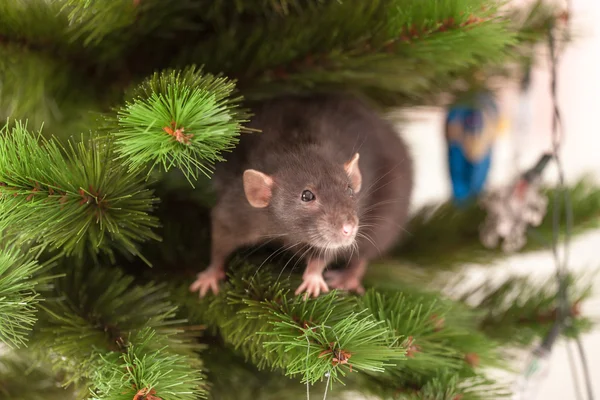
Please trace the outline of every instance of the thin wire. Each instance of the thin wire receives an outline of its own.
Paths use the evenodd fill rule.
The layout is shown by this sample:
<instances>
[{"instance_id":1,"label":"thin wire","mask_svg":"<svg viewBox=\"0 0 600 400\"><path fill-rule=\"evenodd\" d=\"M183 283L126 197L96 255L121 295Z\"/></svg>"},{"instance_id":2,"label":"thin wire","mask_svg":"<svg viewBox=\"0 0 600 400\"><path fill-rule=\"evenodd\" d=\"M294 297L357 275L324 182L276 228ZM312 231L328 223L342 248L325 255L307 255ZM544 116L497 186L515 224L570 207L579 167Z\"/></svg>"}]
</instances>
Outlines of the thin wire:
<instances>
[{"instance_id":1,"label":"thin wire","mask_svg":"<svg viewBox=\"0 0 600 400\"><path fill-rule=\"evenodd\" d=\"M575 339L580 356L583 370L584 370L585 381L589 399L592 400L594 399L594 396L591 384L591 380L590 373L588 365L587 358L583 344L579 336L578 335Z\"/></svg>"},{"instance_id":2,"label":"thin wire","mask_svg":"<svg viewBox=\"0 0 600 400\"><path fill-rule=\"evenodd\" d=\"M566 277L573 221L573 211L569 192L565 188L564 172L559 153L562 138L560 134L563 128L560 110L558 106L557 85L557 66L559 59L559 55L555 48L554 36L551 29L549 37L551 65L551 92L553 104L552 135L552 144L554 156L558 172L558 183L554 195L553 230L553 240L552 247L557 269L557 278L559 285L559 297L560 305L557 315L557 322L567 327L572 323L566 284ZM579 335L575 335L575 340L580 357L587 391L588 399L594 399L586 354ZM566 225L562 263L558 254L558 233L560 229L560 205L559 192L563 192L565 209ZM576 376L571 350L567 342L567 350L572 371L575 376L574 381L578 399L581 398L580 390ZM567 0L567 18L570 18L571 8L571 2Z\"/></svg>"},{"instance_id":3,"label":"thin wire","mask_svg":"<svg viewBox=\"0 0 600 400\"><path fill-rule=\"evenodd\" d=\"M582 390L580 384L579 379L575 365L575 361L573 352L571 348L571 343L567 341L566 346L567 354L568 358L569 366L571 373L571 377L574 385L575 393L577 400L583 400Z\"/></svg>"}]
</instances>

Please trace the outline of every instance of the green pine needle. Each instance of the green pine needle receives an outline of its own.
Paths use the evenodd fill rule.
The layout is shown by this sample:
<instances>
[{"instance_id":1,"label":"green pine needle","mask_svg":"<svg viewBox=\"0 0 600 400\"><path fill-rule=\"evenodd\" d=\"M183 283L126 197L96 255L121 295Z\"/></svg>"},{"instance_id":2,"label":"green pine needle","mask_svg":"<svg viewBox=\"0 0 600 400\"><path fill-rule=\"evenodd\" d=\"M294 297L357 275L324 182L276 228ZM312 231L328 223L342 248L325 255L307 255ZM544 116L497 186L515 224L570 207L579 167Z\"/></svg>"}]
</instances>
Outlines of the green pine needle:
<instances>
[{"instance_id":1,"label":"green pine needle","mask_svg":"<svg viewBox=\"0 0 600 400\"><path fill-rule=\"evenodd\" d=\"M276 362L289 376L302 375L302 382L314 383L324 380L329 374L334 382L341 382L341 378L347 375L350 371L365 371L383 373L387 367L396 365L392 362L404 359L405 349L391 346L387 339L390 333L383 323L374 320L367 312L344 315L344 319L330 325L327 319L318 324L303 328L289 316L274 314L281 322L270 322L274 327L273 331L268 333L272 341L265 342L265 349L280 355ZM334 297L335 292L323 297L324 302L331 301L326 297ZM329 313L337 313L334 308ZM295 305L301 306L298 300Z\"/></svg>"},{"instance_id":2,"label":"green pine needle","mask_svg":"<svg viewBox=\"0 0 600 400\"><path fill-rule=\"evenodd\" d=\"M404 240L393 253L392 257L438 270L449 269L462 266L466 263L488 263L497 258L507 256L499 249L486 249L481 243L479 237L479 227L486 219L486 212L477 204L472 204L463 209L456 208L452 201L441 204L425 206L415 213L406 227L407 233ZM573 234L577 234L600 226L600 187L589 177L584 177L566 189L573 205ZM552 219L554 204L552 198L556 193L555 189L545 188L543 193L549 198L548 209L541 226L529 228L528 242L520 252L524 252L549 248L553 235L553 223ZM440 258L441 253L444 257Z\"/></svg>"},{"instance_id":3,"label":"green pine needle","mask_svg":"<svg viewBox=\"0 0 600 400\"><path fill-rule=\"evenodd\" d=\"M22 350L5 352L4 349L0 357L0 398L8 400L79 400L87 397L88 392L78 392L72 387L65 388L60 385L60 378L52 372L51 368L47 364L40 362L32 353Z\"/></svg>"},{"instance_id":4,"label":"green pine needle","mask_svg":"<svg viewBox=\"0 0 600 400\"><path fill-rule=\"evenodd\" d=\"M0 229L17 236L21 242L33 241L41 246L59 249L67 255L83 256L87 252L94 256L101 251L112 256L114 249L139 256L138 243L151 239L160 240L151 230L158 226L158 220L149 214L157 201L152 192L145 187L144 178L139 174L129 172L116 161L109 141L94 140L71 143L66 149L52 139L44 139L40 133L34 134L29 132L24 124L18 122L11 129L7 126L0 130L0 223Z\"/></svg>"},{"instance_id":5,"label":"green pine needle","mask_svg":"<svg viewBox=\"0 0 600 400\"><path fill-rule=\"evenodd\" d=\"M136 8L134 2L129 0L121 0L106 2L100 2L92 0L62 0L63 6L61 11L68 15L69 23L71 30L71 39L82 37L84 45L97 44L106 36L114 31L118 31L134 23L136 15Z\"/></svg>"},{"instance_id":6,"label":"green pine needle","mask_svg":"<svg viewBox=\"0 0 600 400\"><path fill-rule=\"evenodd\" d=\"M113 352L102 357L91 377L94 386L92 400L130 400L141 391L147 395L152 394L159 398L166 400L194 400L207 397L203 385L203 377L200 371L196 369L187 357L171 352L168 346L156 349L156 331L146 327L128 340L129 344L124 354Z\"/></svg>"},{"instance_id":7,"label":"green pine needle","mask_svg":"<svg viewBox=\"0 0 600 400\"><path fill-rule=\"evenodd\" d=\"M183 71L167 71L155 74L134 91L134 98L118 111L119 130L115 132L120 160L132 169L136 169L149 165L151 170L158 164L166 171L174 167L181 169L190 182L198 177L198 172L209 176L215 162L223 160L221 153L230 150L236 145L245 114L237 108L240 98L233 97L235 87L234 83L224 78L202 73L201 69L191 67Z\"/></svg>"},{"instance_id":8,"label":"green pine needle","mask_svg":"<svg viewBox=\"0 0 600 400\"><path fill-rule=\"evenodd\" d=\"M480 328L487 336L504 343L508 342L516 345L525 346L529 345L539 338L547 335L556 319L559 305L558 299L556 278L552 277L541 283L534 284L530 278L524 277L510 277L503 282L491 281L485 283L466 292L462 296L462 300L473 304L483 315L479 318ZM562 334L567 337L573 337L582 334L593 327L593 322L587 317L580 315L580 304L592 296L592 285L599 270L576 277L571 275L566 278L566 285L569 296L568 300L573 314L571 324Z\"/></svg>"},{"instance_id":9,"label":"green pine needle","mask_svg":"<svg viewBox=\"0 0 600 400\"><path fill-rule=\"evenodd\" d=\"M27 335L37 320L37 311L35 307L40 301L39 296L34 289L39 280L31 277L43 267L34 260L25 257L15 250L3 249L0 252L0 341L11 347L17 348L25 345L27 341Z\"/></svg>"},{"instance_id":10,"label":"green pine needle","mask_svg":"<svg viewBox=\"0 0 600 400\"><path fill-rule=\"evenodd\" d=\"M143 285L134 285L134 277L125 275L120 269L83 266L65 270L67 276L55 280L53 290L45 294L48 301L41 305L40 326L34 333L35 348L51 358L56 367L69 373L69 381L78 382L82 378L90 375L99 354L120 349L130 335L149 327L161 334L153 339L155 350L167 346L173 351L190 357L197 348L176 325L181 325L184 321L175 318L177 308L167 300L169 295L164 285L150 283Z\"/></svg>"}]
</instances>

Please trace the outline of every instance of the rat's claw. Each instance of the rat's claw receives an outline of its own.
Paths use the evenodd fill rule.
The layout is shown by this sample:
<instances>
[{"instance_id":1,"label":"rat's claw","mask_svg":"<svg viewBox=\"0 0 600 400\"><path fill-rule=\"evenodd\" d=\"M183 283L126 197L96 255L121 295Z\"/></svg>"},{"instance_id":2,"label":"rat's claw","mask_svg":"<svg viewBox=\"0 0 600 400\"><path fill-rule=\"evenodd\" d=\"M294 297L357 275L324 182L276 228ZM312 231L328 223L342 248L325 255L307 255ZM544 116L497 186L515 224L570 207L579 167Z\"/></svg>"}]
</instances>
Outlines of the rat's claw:
<instances>
[{"instance_id":1,"label":"rat's claw","mask_svg":"<svg viewBox=\"0 0 600 400\"><path fill-rule=\"evenodd\" d=\"M308 274L303 277L303 282L298 288L295 293L297 295L302 294L300 293L305 292L304 299L307 299L309 296L318 297L322 291L324 293L329 292L329 289L323 278L322 274Z\"/></svg>"},{"instance_id":2,"label":"rat's claw","mask_svg":"<svg viewBox=\"0 0 600 400\"><path fill-rule=\"evenodd\" d=\"M365 294L365 290L361 283L360 279L354 274L349 271L341 270L342 271L330 270L325 273L325 277L329 286L335 289L350 291L355 292L361 295Z\"/></svg>"},{"instance_id":3,"label":"rat's claw","mask_svg":"<svg viewBox=\"0 0 600 400\"><path fill-rule=\"evenodd\" d=\"M201 298L205 297L210 288L215 295L219 293L219 281L225 279L225 273L221 269L213 268L209 267L204 271L198 274L196 280L191 284L189 288L191 292L199 291L199 297Z\"/></svg>"}]
</instances>

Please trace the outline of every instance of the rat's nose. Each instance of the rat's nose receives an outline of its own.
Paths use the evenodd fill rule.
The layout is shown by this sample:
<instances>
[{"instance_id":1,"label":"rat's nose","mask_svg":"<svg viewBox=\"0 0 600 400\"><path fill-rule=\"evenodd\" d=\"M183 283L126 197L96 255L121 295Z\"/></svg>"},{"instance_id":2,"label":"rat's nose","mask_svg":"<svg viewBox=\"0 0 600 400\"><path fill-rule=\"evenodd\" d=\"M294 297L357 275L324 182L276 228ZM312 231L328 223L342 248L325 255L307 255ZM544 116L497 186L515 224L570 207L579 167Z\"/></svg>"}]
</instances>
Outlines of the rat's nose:
<instances>
[{"instance_id":1,"label":"rat's nose","mask_svg":"<svg viewBox=\"0 0 600 400\"><path fill-rule=\"evenodd\" d=\"M355 225L351 223L347 223L343 225L342 230L342 231L345 236L348 236L353 232Z\"/></svg>"}]
</instances>

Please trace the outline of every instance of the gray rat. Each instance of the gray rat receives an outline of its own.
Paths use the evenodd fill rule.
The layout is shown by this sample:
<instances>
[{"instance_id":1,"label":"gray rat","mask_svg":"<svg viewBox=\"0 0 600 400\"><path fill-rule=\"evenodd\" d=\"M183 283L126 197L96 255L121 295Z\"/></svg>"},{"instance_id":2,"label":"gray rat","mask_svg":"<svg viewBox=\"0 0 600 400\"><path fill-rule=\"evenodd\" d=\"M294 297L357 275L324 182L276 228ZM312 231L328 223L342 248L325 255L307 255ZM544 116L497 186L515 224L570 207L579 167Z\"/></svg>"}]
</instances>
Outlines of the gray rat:
<instances>
[{"instance_id":1,"label":"gray rat","mask_svg":"<svg viewBox=\"0 0 600 400\"><path fill-rule=\"evenodd\" d=\"M305 96L287 96L266 101L253 109L254 115L248 126L262 132L242 135L238 146L226 156L226 162L217 163L213 179L217 200L211 214L212 249L210 265L189 288L204 297L209 289L218 294L220 280L225 278L225 260L238 248L276 239L307 260L302 283L295 293L315 296L332 288L363 293L362 279L369 261L384 253L396 242L406 221L412 189L412 163L406 146L390 125L362 101L346 95L330 94ZM323 278L323 270L335 259L347 260L346 269L328 271Z\"/></svg>"}]
</instances>

